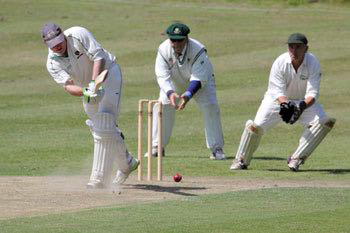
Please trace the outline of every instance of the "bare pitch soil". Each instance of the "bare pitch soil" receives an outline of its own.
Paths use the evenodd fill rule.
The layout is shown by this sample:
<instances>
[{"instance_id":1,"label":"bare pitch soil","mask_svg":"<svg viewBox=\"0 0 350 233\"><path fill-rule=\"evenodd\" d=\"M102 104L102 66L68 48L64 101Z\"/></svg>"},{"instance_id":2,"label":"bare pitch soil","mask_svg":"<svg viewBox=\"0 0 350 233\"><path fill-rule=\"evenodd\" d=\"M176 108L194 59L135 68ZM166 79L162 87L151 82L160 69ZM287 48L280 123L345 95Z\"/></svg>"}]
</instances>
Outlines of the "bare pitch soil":
<instances>
[{"instance_id":1,"label":"bare pitch soil","mask_svg":"<svg viewBox=\"0 0 350 233\"><path fill-rule=\"evenodd\" d=\"M243 190L279 187L350 187L350 182L322 181L280 181L252 180L223 177L185 177L179 184L172 181L171 177L165 177L165 181L159 182L137 181L135 176L129 178L122 188L113 193L111 189L99 190L86 190L85 185L88 177L76 176L65 177L63 176L47 176L45 177L0 177L0 219L6 219L25 216L33 216L74 211L96 207L111 206L120 206L135 203L143 203L182 198L207 194L220 193Z\"/></svg>"}]
</instances>

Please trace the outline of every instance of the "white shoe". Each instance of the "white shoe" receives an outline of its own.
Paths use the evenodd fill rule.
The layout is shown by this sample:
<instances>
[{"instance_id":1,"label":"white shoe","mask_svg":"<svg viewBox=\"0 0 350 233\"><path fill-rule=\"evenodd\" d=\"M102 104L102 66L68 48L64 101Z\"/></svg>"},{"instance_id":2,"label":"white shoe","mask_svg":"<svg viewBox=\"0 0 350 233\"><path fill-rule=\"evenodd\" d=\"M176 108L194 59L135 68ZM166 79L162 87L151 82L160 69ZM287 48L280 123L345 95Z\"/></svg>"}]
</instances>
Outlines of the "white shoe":
<instances>
[{"instance_id":1,"label":"white shoe","mask_svg":"<svg viewBox=\"0 0 350 233\"><path fill-rule=\"evenodd\" d=\"M288 166L290 169L291 170L295 172L299 170L299 166L305 162L301 159L292 159L291 156L289 156L287 161L288 165Z\"/></svg>"},{"instance_id":2,"label":"white shoe","mask_svg":"<svg viewBox=\"0 0 350 233\"><path fill-rule=\"evenodd\" d=\"M212 156L211 154L210 159L215 160L226 160L226 157L222 149L221 148L217 148L213 153L212 151Z\"/></svg>"},{"instance_id":3,"label":"white shoe","mask_svg":"<svg viewBox=\"0 0 350 233\"><path fill-rule=\"evenodd\" d=\"M86 184L86 188L89 189L102 189L106 187L101 181L93 180L91 180Z\"/></svg>"},{"instance_id":4,"label":"white shoe","mask_svg":"<svg viewBox=\"0 0 350 233\"><path fill-rule=\"evenodd\" d=\"M140 163L138 159L132 158L131 162L130 162L128 171L124 172L120 170L118 170L115 178L112 183L116 185L120 185L124 183L132 171L136 170Z\"/></svg>"},{"instance_id":5,"label":"white shoe","mask_svg":"<svg viewBox=\"0 0 350 233\"><path fill-rule=\"evenodd\" d=\"M240 161L236 160L235 159L230 167L230 170L243 170L247 169L247 165L246 165Z\"/></svg>"}]
</instances>

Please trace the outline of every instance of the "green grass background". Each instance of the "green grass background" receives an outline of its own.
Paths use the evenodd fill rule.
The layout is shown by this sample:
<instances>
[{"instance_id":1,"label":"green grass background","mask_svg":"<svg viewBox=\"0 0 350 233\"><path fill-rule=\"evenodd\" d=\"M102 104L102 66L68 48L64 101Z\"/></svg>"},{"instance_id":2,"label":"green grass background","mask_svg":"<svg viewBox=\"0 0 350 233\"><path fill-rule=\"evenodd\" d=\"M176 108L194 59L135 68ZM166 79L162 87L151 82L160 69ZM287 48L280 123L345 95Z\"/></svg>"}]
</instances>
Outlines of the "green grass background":
<instances>
[{"instance_id":1,"label":"green grass background","mask_svg":"<svg viewBox=\"0 0 350 233\"><path fill-rule=\"evenodd\" d=\"M55 232L172 232L176 233L185 232L302 232L348 232L349 226L344 217L349 213L350 204L350 189L311 189L307 188L293 189L287 189L271 189L246 192L234 192L217 195L211 195L187 198L180 201L169 201L160 203L132 205L125 207L117 207L101 208L74 213L28 218L20 218L2 222L4 232L34 232L38 233ZM252 200L247 202L241 200Z\"/></svg>"},{"instance_id":2,"label":"green grass background","mask_svg":"<svg viewBox=\"0 0 350 233\"><path fill-rule=\"evenodd\" d=\"M65 28L78 25L88 28L105 48L116 55L124 75L124 85L119 125L126 136L126 142L132 153L137 153L137 103L140 98L157 98L159 90L154 75L154 62L158 46L165 39L164 30L173 20L179 20L189 25L191 29L190 36L205 44L214 66L225 140L225 152L230 159L225 161L209 161L209 152L205 145L202 115L193 101L182 112L178 112L171 141L167 149L164 163L165 175L171 175L178 171L185 176L224 176L279 180L311 180L350 181L349 144L350 111L347 104L349 97L350 12L349 1L256 0L240 1L228 0L138 1L88 0L84 1L0 0L0 175L46 176L51 175L89 175L93 146L90 132L84 122L86 118L79 98L69 96L49 77L45 66L47 50L40 37L40 29L45 22L55 22ZM309 40L310 51L319 58L323 72L320 101L327 113L338 120L335 127L298 173L291 173L286 166L286 157L295 150L302 131L301 126L278 125L264 136L248 171L230 172L229 167L235 154L245 122L254 117L267 86L269 70L274 59L286 50L285 40L292 32L304 32ZM256 213L255 204L265 201L278 207L274 214L279 215L284 204L283 200L274 201L268 198L276 192L282 195L296 195L303 199L314 193L318 207L326 212L309 214L309 207L300 203L297 211L290 210L290 216L298 216L302 226L308 226L309 220L315 224L308 229L320 232L319 225L328 230L327 211L335 210L333 219L340 227L328 232L345 232L350 212L348 204L343 209L340 201L331 206L321 198L326 192L329 198L337 199L337 194L341 193L349 204L349 189L313 189L302 190L296 189L268 190L233 193L198 198L212 203L212 209L218 208L214 219L208 218L203 209L196 211L191 222L196 222L204 228L194 227L191 231L199 231L228 232L233 223L238 224L237 229L248 231ZM187 206L187 202L175 201L124 208L99 209L96 218L105 222L104 215L118 216L123 215L133 216L133 210L141 210L135 221L141 216L150 215L168 216L175 213L180 222L184 221L183 211L168 206ZM18 220L0 222L0 226L11 222L10 232L24 227L27 232L40 232L30 227L46 222L46 218L26 218ZM287 219L278 217L281 229L267 229L276 223L275 216L267 217L256 226L264 232L291 230ZM71 215L48 216L60 226L51 230L58 232L78 232L79 227L69 228ZM223 205L235 208L238 202L247 205L247 210L234 212L239 220L244 214L251 215L243 221L231 221ZM187 231L183 226L169 222L164 231L175 232ZM152 221L145 229L156 232L164 232L155 227L158 223ZM95 224L81 232L98 231L100 226ZM111 224L112 229L120 228L123 221ZM86 212L73 214L77 219L84 218ZM131 217L129 224L122 227L133 232ZM214 224L222 218L222 224Z\"/></svg>"}]
</instances>

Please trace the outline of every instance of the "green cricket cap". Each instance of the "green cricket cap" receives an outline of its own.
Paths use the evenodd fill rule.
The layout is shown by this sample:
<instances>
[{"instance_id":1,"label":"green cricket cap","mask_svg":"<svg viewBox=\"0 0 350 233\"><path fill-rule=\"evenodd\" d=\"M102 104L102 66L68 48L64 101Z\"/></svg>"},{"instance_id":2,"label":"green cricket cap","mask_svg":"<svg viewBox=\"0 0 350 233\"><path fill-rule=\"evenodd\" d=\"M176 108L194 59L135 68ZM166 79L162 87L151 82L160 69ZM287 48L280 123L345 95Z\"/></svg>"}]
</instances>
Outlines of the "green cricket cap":
<instances>
[{"instance_id":1,"label":"green cricket cap","mask_svg":"<svg viewBox=\"0 0 350 233\"><path fill-rule=\"evenodd\" d=\"M166 33L170 39L183 39L187 37L187 36L190 32L190 30L188 26L184 24L180 23L175 23L173 24L172 24L167 28Z\"/></svg>"},{"instance_id":2,"label":"green cricket cap","mask_svg":"<svg viewBox=\"0 0 350 233\"><path fill-rule=\"evenodd\" d=\"M308 41L305 35L300 33L294 33L290 35L287 42L289 44L295 43L299 43L299 44L301 43L307 45L308 43Z\"/></svg>"}]
</instances>

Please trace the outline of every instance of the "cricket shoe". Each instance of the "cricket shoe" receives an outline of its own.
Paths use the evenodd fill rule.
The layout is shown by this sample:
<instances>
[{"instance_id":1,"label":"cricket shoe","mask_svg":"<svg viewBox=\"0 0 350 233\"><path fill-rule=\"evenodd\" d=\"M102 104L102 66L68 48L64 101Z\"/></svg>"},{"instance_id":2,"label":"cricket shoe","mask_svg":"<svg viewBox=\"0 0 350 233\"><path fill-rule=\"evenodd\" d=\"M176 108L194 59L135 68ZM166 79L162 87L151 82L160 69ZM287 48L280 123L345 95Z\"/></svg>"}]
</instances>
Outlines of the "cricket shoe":
<instances>
[{"instance_id":1,"label":"cricket shoe","mask_svg":"<svg viewBox=\"0 0 350 233\"><path fill-rule=\"evenodd\" d=\"M291 171L297 172L299 170L299 166L302 164L304 164L304 160L302 159L292 159L292 158L290 155L287 160L288 166L289 167Z\"/></svg>"},{"instance_id":2,"label":"cricket shoe","mask_svg":"<svg viewBox=\"0 0 350 233\"><path fill-rule=\"evenodd\" d=\"M217 148L213 153L212 151L212 156L211 154L210 159L215 160L226 160L226 157L224 153L222 148Z\"/></svg>"},{"instance_id":3,"label":"cricket shoe","mask_svg":"<svg viewBox=\"0 0 350 233\"><path fill-rule=\"evenodd\" d=\"M132 159L129 163L129 168L128 170L124 172L120 170L118 170L115 178L112 183L112 184L116 185L120 185L124 183L132 171L136 170L138 167L140 163L138 159L132 158Z\"/></svg>"},{"instance_id":4,"label":"cricket shoe","mask_svg":"<svg viewBox=\"0 0 350 233\"><path fill-rule=\"evenodd\" d=\"M158 157L158 147L152 147L152 156L154 157ZM165 151L163 147L162 154L163 158L165 155ZM144 155L144 157L148 157L148 153L147 151Z\"/></svg>"},{"instance_id":5,"label":"cricket shoe","mask_svg":"<svg viewBox=\"0 0 350 233\"><path fill-rule=\"evenodd\" d=\"M86 184L86 188L89 189L102 189L106 188L105 184L103 182L96 180L91 180Z\"/></svg>"},{"instance_id":6,"label":"cricket shoe","mask_svg":"<svg viewBox=\"0 0 350 233\"><path fill-rule=\"evenodd\" d=\"M241 161L235 159L230 167L230 170L245 170L249 167L246 165Z\"/></svg>"}]
</instances>

